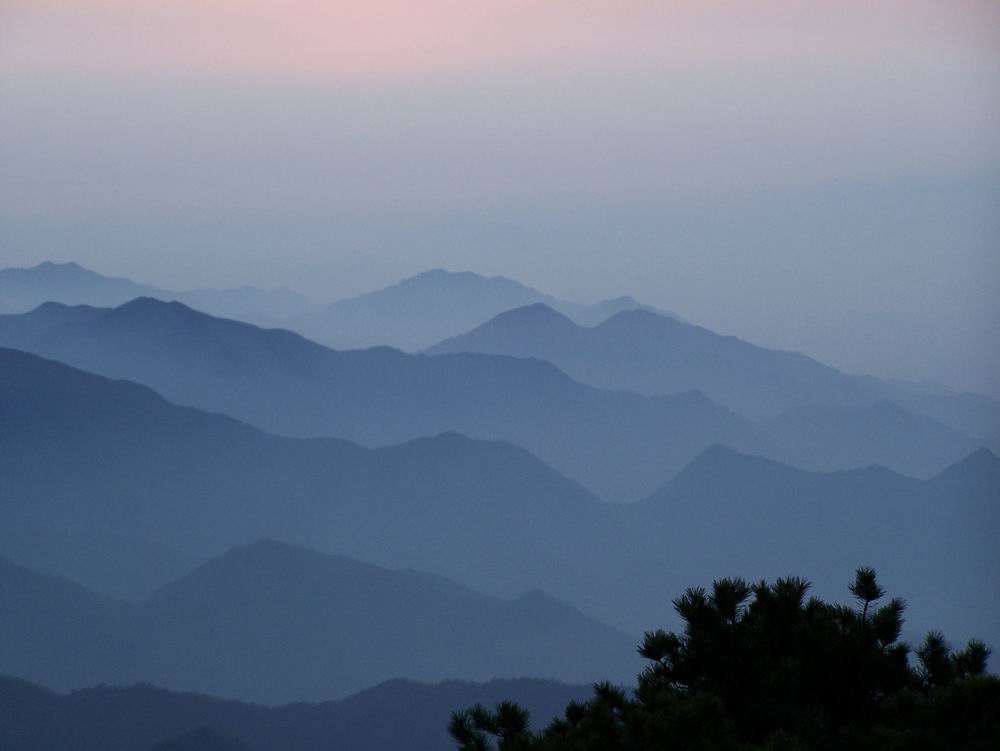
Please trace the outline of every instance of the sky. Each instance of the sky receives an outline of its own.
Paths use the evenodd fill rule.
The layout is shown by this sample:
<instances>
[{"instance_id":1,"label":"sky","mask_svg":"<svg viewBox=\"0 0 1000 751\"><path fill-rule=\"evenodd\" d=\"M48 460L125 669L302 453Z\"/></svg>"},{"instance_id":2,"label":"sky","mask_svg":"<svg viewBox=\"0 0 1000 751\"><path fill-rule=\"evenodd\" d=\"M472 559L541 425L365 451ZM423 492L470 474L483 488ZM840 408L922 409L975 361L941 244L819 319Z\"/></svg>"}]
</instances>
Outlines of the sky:
<instances>
[{"instance_id":1,"label":"sky","mask_svg":"<svg viewBox=\"0 0 1000 751\"><path fill-rule=\"evenodd\" d=\"M172 288L240 285L291 286L323 301L357 293L434 266L509 276L554 294L587 301L628 293L721 332L810 354L853 372L932 380L1000 396L1000 22L1000 4L992 0L689 1L589 0L364 0L0 0L0 266L73 260L99 271Z\"/></svg>"}]
</instances>

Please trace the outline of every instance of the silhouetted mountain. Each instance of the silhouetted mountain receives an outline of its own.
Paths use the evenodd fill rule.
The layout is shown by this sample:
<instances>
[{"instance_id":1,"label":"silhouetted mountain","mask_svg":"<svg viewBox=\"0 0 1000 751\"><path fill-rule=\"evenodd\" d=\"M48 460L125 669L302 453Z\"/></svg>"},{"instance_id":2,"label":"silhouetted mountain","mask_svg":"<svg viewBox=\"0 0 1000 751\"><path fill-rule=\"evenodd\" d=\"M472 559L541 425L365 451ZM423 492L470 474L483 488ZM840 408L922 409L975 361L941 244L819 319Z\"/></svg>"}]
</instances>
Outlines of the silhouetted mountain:
<instances>
[{"instance_id":1,"label":"silhouetted mountain","mask_svg":"<svg viewBox=\"0 0 1000 751\"><path fill-rule=\"evenodd\" d=\"M543 302L582 322L594 324L619 311L642 308L654 310L628 297L621 297L591 305L582 305L563 301L503 277L484 277L471 272L451 272L435 269L403 280L389 287L336 302L316 314L297 317L287 322L290 327L322 343L341 349L362 348L383 345L414 351L483 323L501 312L533 303Z\"/></svg>"},{"instance_id":2,"label":"silhouetted mountain","mask_svg":"<svg viewBox=\"0 0 1000 751\"><path fill-rule=\"evenodd\" d=\"M106 676L126 675L136 656L134 609L127 604L99 596L66 579L41 575L0 558L0 669L0 673L63 687L90 685L99 671Z\"/></svg>"},{"instance_id":3,"label":"silhouetted mountain","mask_svg":"<svg viewBox=\"0 0 1000 751\"><path fill-rule=\"evenodd\" d=\"M272 708L192 694L176 693L146 685L90 688L62 695L20 680L0 677L0 747L8 751L78 751L83 748L105 751L144 751L161 742L231 739L254 751L316 751L320 749L349 749L353 751L439 751L450 744L445 729L451 712L477 701L490 706L509 698L530 710L533 726L541 727L562 713L567 702L588 698L590 686L574 686L540 680L496 680L480 684L452 681L431 685L398 680L390 681L337 702L298 704Z\"/></svg>"},{"instance_id":4,"label":"silhouetted mountain","mask_svg":"<svg viewBox=\"0 0 1000 751\"><path fill-rule=\"evenodd\" d=\"M811 406L794 408L777 417L758 423L758 436L751 442L739 447L806 469L823 470L865 466L873 462L914 477L928 477L981 447L983 442L958 433L930 418L911 414L895 403L883 401L871 406Z\"/></svg>"},{"instance_id":5,"label":"silhouetted mountain","mask_svg":"<svg viewBox=\"0 0 1000 751\"><path fill-rule=\"evenodd\" d=\"M676 313L662 310L640 302L627 295L608 299L586 306L576 306L562 302L556 303L555 308L569 317L578 324L585 326L595 326L617 314L628 311L644 311L682 322L686 320Z\"/></svg>"},{"instance_id":6,"label":"silhouetted mountain","mask_svg":"<svg viewBox=\"0 0 1000 751\"><path fill-rule=\"evenodd\" d=\"M968 393L955 394L925 393L902 396L897 399L905 408L914 413L929 416L957 431L979 439L991 439L1000 434L1000 402L986 396Z\"/></svg>"},{"instance_id":7,"label":"silhouetted mountain","mask_svg":"<svg viewBox=\"0 0 1000 751\"><path fill-rule=\"evenodd\" d=\"M623 312L594 327L580 326L541 303L503 313L466 335L452 338L428 349L427 353L468 352L533 357L554 363L572 377L598 387L628 389L651 394L697 389L721 403L750 416L779 415L765 419L753 439L729 441L732 445L806 468L831 469L879 463L910 475L928 476L973 450L1000 428L1000 404L984 396L921 392L919 385L846 375L800 354L770 350L644 311ZM889 398L901 400L916 417L886 403ZM962 431L966 427L975 440Z\"/></svg>"},{"instance_id":8,"label":"silhouetted mountain","mask_svg":"<svg viewBox=\"0 0 1000 751\"><path fill-rule=\"evenodd\" d=\"M10 531L50 529L55 551L35 550L35 558L64 556L58 542L67 535L95 534L158 543L187 556L201 556L266 535L394 566L410 566L444 574L460 572L464 580L510 596L533 586L547 587L548 579L526 573L557 569L566 547L604 527L609 508L523 450L506 443L475 441L451 433L380 449L366 449L345 441L322 439L303 440L269 436L229 418L172 405L145 387L95 376L24 353L2 349L0 361L0 527ZM162 582L174 576L172 565L162 572L145 571ZM537 559L524 560L524 549L539 549Z\"/></svg>"},{"instance_id":9,"label":"silhouetted mountain","mask_svg":"<svg viewBox=\"0 0 1000 751\"><path fill-rule=\"evenodd\" d=\"M272 703L339 696L394 677L433 681L451 677L475 680L526 675L582 683L600 676L623 681L630 678L638 664L634 656L634 640L537 591L509 601L487 597L440 577L408 570L388 570L349 559L314 553L266 540L231 551L157 593L143 605L145 623L156 636L150 653L151 677L158 684Z\"/></svg>"},{"instance_id":10,"label":"silhouetted mountain","mask_svg":"<svg viewBox=\"0 0 1000 751\"><path fill-rule=\"evenodd\" d=\"M32 351L108 376L147 383L175 401L236 416L272 432L300 436L334 435L375 446L451 430L476 437L508 440L526 447L549 464L611 501L634 500L648 493L715 441L807 468L832 469L879 463L906 473L927 477L983 444L924 418L916 418L885 404L869 407L801 408L754 426L695 391L672 397L643 397L635 393L601 391L577 383L552 366L537 360L478 354L415 356L384 348L343 352L332 351L287 331L264 329L199 313L181 304L141 298L109 311L46 304L27 315L0 317L0 344ZM539 304L521 308L494 319L495 326L530 331L548 341L569 341L583 329L547 306ZM641 312L632 314L659 326L660 318Z\"/></svg>"},{"instance_id":11,"label":"silhouetted mountain","mask_svg":"<svg viewBox=\"0 0 1000 751\"><path fill-rule=\"evenodd\" d=\"M1000 461L995 453L988 449L981 448L947 468L931 479L930 483L941 491L959 495L972 495L983 489L1000 488Z\"/></svg>"},{"instance_id":12,"label":"silhouetted mountain","mask_svg":"<svg viewBox=\"0 0 1000 751\"><path fill-rule=\"evenodd\" d=\"M167 581L178 578L191 570L200 559L176 551L170 545L95 530L67 531L39 524L12 522L0 525L0 554L23 566L45 574L70 578L91 590L120 599L139 601Z\"/></svg>"},{"instance_id":13,"label":"silhouetted mountain","mask_svg":"<svg viewBox=\"0 0 1000 751\"><path fill-rule=\"evenodd\" d=\"M346 558L323 555L269 540L231 550L157 592L139 607L100 598L64 580L43 577L4 561L0 570L0 607L5 615L0 627L0 671L63 689L96 683L146 680L169 687L269 703L339 696L394 677L433 680L456 677L482 681L499 675L528 675L582 682L597 676L626 681L635 670L634 640L539 592L507 601L488 597L443 578L408 570L388 570Z\"/></svg>"},{"instance_id":14,"label":"silhouetted mountain","mask_svg":"<svg viewBox=\"0 0 1000 751\"><path fill-rule=\"evenodd\" d=\"M892 391L887 384L870 377L849 376L798 353L766 349L731 336L722 336L703 328L643 310L623 311L592 327L578 325L537 304L525 310L506 312L468 333L444 341L426 350L432 354L467 352L533 357L552 362L577 380L602 388L632 390L646 394L667 394L698 389L720 403L751 417L772 416L792 407L813 404L868 404L887 397Z\"/></svg>"},{"instance_id":15,"label":"silhouetted mountain","mask_svg":"<svg viewBox=\"0 0 1000 751\"><path fill-rule=\"evenodd\" d=\"M1000 550L994 541L1000 525L1000 460L984 448L930 479L921 481L905 477L880 467L828 473L809 472L713 446L648 500L635 506L633 545L646 551L638 565L669 570L670 581L687 579L706 583L735 569L751 580L802 571L815 581L820 596L843 597L835 575L860 563L876 567L882 579L911 593L908 624L915 634L931 628L943 628L959 640L978 635L992 643L1000 642L1000 609L994 599L983 597L1000 565Z\"/></svg>"},{"instance_id":16,"label":"silhouetted mountain","mask_svg":"<svg viewBox=\"0 0 1000 751\"><path fill-rule=\"evenodd\" d=\"M112 307L141 296L162 296L164 291L123 278L103 276L73 263L44 262L34 267L0 269L0 312L7 313L25 312L51 300L72 305L90 305L98 307Z\"/></svg>"},{"instance_id":17,"label":"silhouetted mountain","mask_svg":"<svg viewBox=\"0 0 1000 751\"><path fill-rule=\"evenodd\" d=\"M297 293L282 288L265 290L249 286L226 289L203 289L187 291L169 291L117 277L107 277L73 263L44 262L33 268L0 268L0 313L15 313L29 311L47 302L100 307L115 307L138 297L150 297L167 301L178 300L207 313L260 323L265 323L316 310L320 306Z\"/></svg>"},{"instance_id":18,"label":"silhouetted mountain","mask_svg":"<svg viewBox=\"0 0 1000 751\"><path fill-rule=\"evenodd\" d=\"M624 392L605 392L576 383L552 365L535 360L467 354L432 357L406 354L386 348L341 352L330 350L286 331L263 329L202 314L180 305L143 298L100 314L89 308L64 309L49 303L26 315L0 317L0 346L16 347L114 378L125 378L147 384L174 401L232 415L271 432L296 436L334 436L379 446L451 430L479 438L508 440L525 447L563 473L610 500L632 500L645 496L713 442L737 443L750 428L747 422L698 393L652 398Z\"/></svg>"},{"instance_id":19,"label":"silhouetted mountain","mask_svg":"<svg viewBox=\"0 0 1000 751\"><path fill-rule=\"evenodd\" d=\"M977 634L1000 643L990 609L977 600L998 564L995 541L1000 481L992 471L998 459L984 451L924 482L879 468L829 473L805 472L719 448L707 452L648 501L637 505L603 504L522 450L507 444L468 440L452 433L373 451L338 440L300 440L271 437L230 419L172 405L141 386L107 380L25 354L0 352L0 527L41 526L77 533L93 531L168 545L186 555L199 556L267 535L393 567L409 567L441 574L479 590L510 597L535 586L629 633L672 621L669 596L685 586L737 571L753 578L797 572L814 578L821 594L839 595L844 573L865 562L878 566L893 586L914 592L913 629L941 626L958 638Z\"/></svg>"}]
</instances>

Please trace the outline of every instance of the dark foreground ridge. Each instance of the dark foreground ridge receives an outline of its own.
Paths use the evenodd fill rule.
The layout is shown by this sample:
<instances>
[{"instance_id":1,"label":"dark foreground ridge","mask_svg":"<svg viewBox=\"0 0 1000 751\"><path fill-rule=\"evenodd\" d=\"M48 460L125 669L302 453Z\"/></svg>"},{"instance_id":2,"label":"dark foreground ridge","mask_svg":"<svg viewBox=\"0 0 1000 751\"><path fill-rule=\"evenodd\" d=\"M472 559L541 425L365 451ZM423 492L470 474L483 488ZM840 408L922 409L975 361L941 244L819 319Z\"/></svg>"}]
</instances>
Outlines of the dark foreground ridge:
<instances>
[{"instance_id":1,"label":"dark foreground ridge","mask_svg":"<svg viewBox=\"0 0 1000 751\"><path fill-rule=\"evenodd\" d=\"M272 708L194 694L172 692L145 684L126 687L102 686L61 694L22 680L0 677L0 747L6 751L77 751L82 748L115 751L309 751L348 749L352 751L439 751L448 747L445 725L450 712L469 701L493 703L512 696L542 721L556 717L568 701L585 699L590 688L539 680L494 680L487 683L452 681L432 685L395 679L337 702L301 703Z\"/></svg>"}]
</instances>

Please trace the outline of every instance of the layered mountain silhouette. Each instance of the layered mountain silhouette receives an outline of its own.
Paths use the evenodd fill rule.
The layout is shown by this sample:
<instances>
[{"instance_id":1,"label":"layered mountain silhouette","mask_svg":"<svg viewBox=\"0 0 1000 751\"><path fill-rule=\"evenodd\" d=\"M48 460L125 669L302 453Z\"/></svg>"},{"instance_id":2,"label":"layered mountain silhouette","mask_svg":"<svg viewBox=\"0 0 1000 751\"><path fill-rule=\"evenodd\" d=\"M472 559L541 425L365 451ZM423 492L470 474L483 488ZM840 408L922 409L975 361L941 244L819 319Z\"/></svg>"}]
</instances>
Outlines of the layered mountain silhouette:
<instances>
[{"instance_id":1,"label":"layered mountain silhouette","mask_svg":"<svg viewBox=\"0 0 1000 751\"><path fill-rule=\"evenodd\" d=\"M149 751L153 748L195 750L193 743L210 739L217 743L239 744L253 751L309 751L339 747L356 751L439 751L450 743L445 729L451 712L477 701L490 707L503 700L513 700L530 711L533 727L542 727L561 714L570 701L588 699L591 688L532 679L496 680L481 684L454 680L431 685L395 679L339 701L312 704L300 703L273 708L172 691L145 685L122 687L101 686L62 694L16 678L0 678L0 749L39 751L78 751L81 747L113 751Z\"/></svg>"},{"instance_id":2,"label":"layered mountain silhouette","mask_svg":"<svg viewBox=\"0 0 1000 751\"><path fill-rule=\"evenodd\" d=\"M30 525L72 534L97 533L167 545L184 555L204 559L221 549L266 536L395 568L407 567L443 575L481 591L510 598L536 586L629 634L672 621L670 599L687 586L737 572L752 579L796 573L813 578L825 595L840 595L844 575L861 563L876 565L897 590L914 592L910 626L994 639L998 614L980 600L998 563L993 532L997 527L1000 461L988 451L979 451L928 480L912 479L879 467L832 473L807 472L721 447L710 448L647 500L637 504L605 504L519 447L447 434L380 449L366 449L346 441L273 437L229 418L171 404L145 387L92 375L35 356L7 350L0 355L0 526L13 530Z\"/></svg>"},{"instance_id":3,"label":"layered mountain silhouette","mask_svg":"<svg viewBox=\"0 0 1000 751\"><path fill-rule=\"evenodd\" d=\"M231 418L172 405L144 386L99 377L19 351L1 350L0 363L0 527L17 536L24 527L39 540L51 539L54 551L36 549L32 555L59 560L61 540L77 536L97 535L156 543L186 556L203 557L241 542L268 535L393 566L410 566L440 573L462 572L463 581L488 585L489 590L510 595L547 582L547 577L526 575L556 564L575 540L604 528L609 507L522 449L506 443L471 440L453 433L374 450L341 440L283 438L265 434ZM173 561L161 573L150 559L144 574L163 583L175 572ZM525 548L542 551L530 564L522 559ZM90 584L104 566L90 572ZM54 530L47 538L36 532Z\"/></svg>"},{"instance_id":4,"label":"layered mountain silhouette","mask_svg":"<svg viewBox=\"0 0 1000 751\"><path fill-rule=\"evenodd\" d=\"M339 697L394 677L433 681L454 677L483 681L498 676L540 676L580 683L600 675L619 682L629 679L639 665L632 639L535 590L511 601L489 597L439 577L408 570L392 570L266 540L232 550L164 588L138 606L101 598L67 581L39 575L8 562L0 564L0 671L62 689L101 683L148 681L168 687L272 704Z\"/></svg>"},{"instance_id":5,"label":"layered mountain silhouette","mask_svg":"<svg viewBox=\"0 0 1000 751\"><path fill-rule=\"evenodd\" d=\"M841 405L828 409L801 408L756 425L713 402L700 391L652 397L629 392L603 391L578 383L553 366L537 359L469 353L435 356L409 355L387 348L338 352L286 331L265 329L205 315L180 304L141 298L111 310L46 304L28 314L0 317L0 344L38 353L103 375L146 383L177 402L232 415L271 432L295 436L337 436L370 445L384 445L447 431L517 443L607 500L631 501L645 496L714 442L814 469L832 469L880 463L900 471L927 477L983 444L934 421L913 416L875 403L854 409ZM516 317L543 318L560 327L575 325L548 307L534 306L508 314ZM846 384L853 379L813 362ZM644 313L637 313L654 321L666 320Z\"/></svg>"},{"instance_id":6,"label":"layered mountain silhouette","mask_svg":"<svg viewBox=\"0 0 1000 751\"><path fill-rule=\"evenodd\" d=\"M1000 606L981 597L1000 562L1000 553L993 540L1000 521L1000 458L982 448L928 480L916 480L880 467L825 473L808 472L719 446L711 448L650 498L632 507L636 515L632 541L653 553L645 556L643 566L672 565L671 574L707 583L736 569L751 580L801 572L817 584L817 594L840 599L846 595L835 572L849 570L861 561L876 568L881 579L908 593L910 604L907 621L914 639L930 628L943 628L959 639L978 635L995 643L1000 637Z\"/></svg>"},{"instance_id":7,"label":"layered mountain silhouette","mask_svg":"<svg viewBox=\"0 0 1000 751\"><path fill-rule=\"evenodd\" d=\"M994 435L1000 430L1000 403L983 396L953 394L932 385L882 381L871 377L846 374L799 353L769 349L647 310L624 310L594 326L580 325L546 304L538 303L503 313L471 331L443 341L425 350L431 354L466 352L532 357L551 362L578 381L607 389L625 389L647 394L672 394L696 388L723 405L752 418L769 418L793 408L816 405L837 406L868 406L885 399L900 402L910 410L936 419L954 430L981 439Z\"/></svg>"},{"instance_id":8,"label":"layered mountain silhouette","mask_svg":"<svg viewBox=\"0 0 1000 751\"><path fill-rule=\"evenodd\" d=\"M199 556L180 552L170 545L133 536L106 532L93 525L75 529L24 521L17 523L8 518L8 523L0 525L0 554L9 558L28 568L53 575L70 578L86 587L120 599L140 601L165 582L178 578L191 570L200 560Z\"/></svg>"},{"instance_id":9,"label":"layered mountain silhouette","mask_svg":"<svg viewBox=\"0 0 1000 751\"><path fill-rule=\"evenodd\" d=\"M171 291L135 282L126 278L105 276L74 263L44 262L31 268L0 268L0 313L27 312L46 302L57 302L70 305L89 305L97 307L115 307L138 297L150 297L167 301L177 300L207 313L260 323L274 321L313 311L321 306L295 292L282 288L265 290L250 286L222 289L203 289L184 291Z\"/></svg>"},{"instance_id":10,"label":"layered mountain silhouette","mask_svg":"<svg viewBox=\"0 0 1000 751\"><path fill-rule=\"evenodd\" d=\"M912 414L894 402L881 401L869 406L806 406L793 408L778 416L758 423L756 438L739 447L764 456L776 458L804 469L829 470L879 464L914 477L929 477L946 465L957 462L986 443L964 435L931 418Z\"/></svg>"},{"instance_id":11,"label":"layered mountain silhouette","mask_svg":"<svg viewBox=\"0 0 1000 751\"><path fill-rule=\"evenodd\" d=\"M750 427L748 422L696 392L670 397L645 397L631 393L602 391L577 383L549 363L517 358L465 354L434 357L407 354L387 348L338 352L323 347L287 331L263 329L202 314L180 304L142 298L110 310L47 304L26 315L0 317L0 345L26 350L114 378L125 378L147 384L174 401L232 415L271 432L295 436L337 436L369 445L384 445L448 431L481 438L507 440L525 447L563 473L607 499L633 500L647 495L705 447L716 442L736 443Z\"/></svg>"},{"instance_id":12,"label":"layered mountain silhouette","mask_svg":"<svg viewBox=\"0 0 1000 751\"><path fill-rule=\"evenodd\" d=\"M427 347L444 338L468 330L507 310L535 303L544 303L585 324L595 324L623 310L654 309L625 296L590 305L577 304L558 299L504 277L486 277L470 272L452 272L434 269L403 280L389 287L335 302L317 313L303 315L288 321L286 325L315 340L340 349L363 348L382 345L413 351Z\"/></svg>"},{"instance_id":13,"label":"layered mountain silhouette","mask_svg":"<svg viewBox=\"0 0 1000 751\"><path fill-rule=\"evenodd\" d=\"M7 313L26 312L45 302L55 301L73 305L85 304L100 307L116 306L140 296L158 297L164 294L163 290L119 277L108 277L89 270L75 263L55 263L47 261L30 268L9 267L0 270L0 312Z\"/></svg>"},{"instance_id":14,"label":"layered mountain silhouette","mask_svg":"<svg viewBox=\"0 0 1000 751\"><path fill-rule=\"evenodd\" d=\"M933 418L955 430L979 439L992 439L1000 435L1000 402L986 396L972 393L950 394L928 393L914 393L900 396L897 401L911 412Z\"/></svg>"},{"instance_id":15,"label":"layered mountain silhouette","mask_svg":"<svg viewBox=\"0 0 1000 751\"><path fill-rule=\"evenodd\" d=\"M437 268L405 279L389 287L323 305L285 288L262 289L248 285L223 289L167 290L120 277L108 277L74 263L44 262L31 268L0 268L0 314L27 312L47 302L112 308L141 296L166 301L177 301L210 314L267 326L279 325L336 348L365 348L375 346L390 346L409 351L418 350L483 323L501 312L540 301L563 312L582 324L594 325L621 311L643 309L681 320L678 315L646 305L624 295L592 304L580 304L562 300L503 277L486 277L470 272L449 272Z\"/></svg>"}]
</instances>

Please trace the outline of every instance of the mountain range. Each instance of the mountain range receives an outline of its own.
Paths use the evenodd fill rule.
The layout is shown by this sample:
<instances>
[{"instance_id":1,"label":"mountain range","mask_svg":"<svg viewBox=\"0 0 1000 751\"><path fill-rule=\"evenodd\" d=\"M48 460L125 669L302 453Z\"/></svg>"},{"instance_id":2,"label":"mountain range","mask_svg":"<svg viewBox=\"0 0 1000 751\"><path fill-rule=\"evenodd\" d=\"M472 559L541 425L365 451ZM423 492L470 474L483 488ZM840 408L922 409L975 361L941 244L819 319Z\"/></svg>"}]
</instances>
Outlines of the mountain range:
<instances>
[{"instance_id":1,"label":"mountain range","mask_svg":"<svg viewBox=\"0 0 1000 751\"><path fill-rule=\"evenodd\" d=\"M1000 550L994 541L1000 525L1000 458L983 448L927 480L916 480L879 467L825 473L805 471L719 446L711 448L648 499L629 508L634 514L629 540L636 549L635 567L671 568L671 578L705 583L738 569L750 581L798 573L813 581L818 595L847 602L846 579L857 565L873 566L888 590L908 598L906 637L917 642L929 628L942 629L958 640L978 635L989 643L1000 643L1000 608L993 598L983 597L1000 565ZM622 597L640 596L638 587Z\"/></svg>"},{"instance_id":2,"label":"mountain range","mask_svg":"<svg viewBox=\"0 0 1000 751\"><path fill-rule=\"evenodd\" d=\"M505 311L530 304L546 304L584 325L596 324L621 311L644 309L677 319L676 314L657 310L626 296L619 297L588 305L561 300L504 277L486 277L470 272L451 272L435 268L408 278L386 288L335 302L317 312L301 314L283 324L316 341L341 349L350 349L384 345L407 351L415 351L480 324Z\"/></svg>"},{"instance_id":3,"label":"mountain range","mask_svg":"<svg viewBox=\"0 0 1000 751\"><path fill-rule=\"evenodd\" d=\"M180 304L141 298L112 309L46 304L27 314L0 316L0 344L50 357L99 374L145 383L176 402L228 414L271 432L298 437L337 436L373 447L451 431L478 438L506 440L527 448L550 465L606 500L631 501L648 495L709 445L720 443L811 469L828 470L878 463L913 475L928 476L985 444L939 422L879 403L801 408L755 423L717 404L698 390L671 396L646 396L631 392L602 390L577 382L552 365L537 359L483 354L410 355L388 348L333 351L290 332L211 317ZM836 382L853 383L850 378L827 368ZM665 321L648 313L617 315L614 320L635 315Z\"/></svg>"},{"instance_id":4,"label":"mountain range","mask_svg":"<svg viewBox=\"0 0 1000 751\"><path fill-rule=\"evenodd\" d=\"M397 567L409 567L441 573L457 572L493 592L512 595L546 583L547 578L525 579L522 550L552 548L531 565L539 571L554 563L574 538L605 526L609 507L525 451L507 443L472 440L450 433L375 450L335 439L294 439L268 435L228 417L173 405L146 387L96 376L24 353L0 349L0 526L15 536L21 528L55 530L49 537L57 547L89 535L156 543L185 556L203 559L219 550L262 537L271 537ZM98 578L108 565L74 571L73 578L107 592ZM58 547L53 552L34 551L55 563L68 558ZM158 583L163 584L176 569L171 558ZM157 576L154 561L146 560L146 576Z\"/></svg>"},{"instance_id":5,"label":"mountain range","mask_svg":"<svg viewBox=\"0 0 1000 751\"><path fill-rule=\"evenodd\" d=\"M696 392L667 397L647 397L625 392L607 392L577 383L549 363L510 357L463 354L435 357L407 354L388 348L334 351L287 331L265 329L200 313L182 305L142 297L113 310L48 303L27 314L0 317L0 346L25 350L113 378L123 378L149 385L173 401L237 417L272 433L299 437L337 436L373 447L450 431L477 438L505 440L524 446L555 468L607 499L633 500L648 494L707 446L719 441L734 442L751 429L749 422Z\"/></svg>"},{"instance_id":6,"label":"mountain range","mask_svg":"<svg viewBox=\"0 0 1000 751\"><path fill-rule=\"evenodd\" d=\"M453 680L431 685L402 680L389 681L339 701L270 707L171 691L147 685L123 687L101 686L60 694L26 681L0 676L0 748L12 751L79 751L83 748L105 751L196 751L228 749L225 738L236 748L257 751L315 751L319 749L349 749L353 751L440 751L450 743L445 729L451 712L478 701L489 707L509 698L529 710L534 728L540 728L561 714L569 702L588 698L591 687L528 679L492 680L484 684ZM193 745L199 738L206 746Z\"/></svg>"},{"instance_id":7,"label":"mountain range","mask_svg":"<svg viewBox=\"0 0 1000 751\"><path fill-rule=\"evenodd\" d=\"M265 290L250 286L221 289L201 289L185 291L171 291L136 282L126 278L105 276L74 263L43 262L33 268L0 268L0 313L26 312L46 302L59 302L72 305L89 305L97 307L115 307L138 297L150 297L167 301L180 301L199 310L226 317L263 323L279 320L318 309L320 305L291 290L279 288Z\"/></svg>"},{"instance_id":8,"label":"mountain range","mask_svg":"<svg viewBox=\"0 0 1000 751\"><path fill-rule=\"evenodd\" d=\"M265 326L282 326L336 348L363 348L386 345L413 352L479 325L502 311L537 302L550 305L586 325L595 324L623 310L644 309L680 319L676 314L656 309L624 295L589 305L561 300L504 277L486 277L470 272L451 272L435 269L412 276L388 287L323 305L285 288L261 289L250 286L223 289L167 290L117 277L109 277L72 263L44 262L32 268L0 268L0 314L26 312L47 302L112 308L139 297L149 297L165 301L178 301L203 312Z\"/></svg>"},{"instance_id":9,"label":"mountain range","mask_svg":"<svg viewBox=\"0 0 1000 751\"><path fill-rule=\"evenodd\" d=\"M59 689L77 688L91 684L149 681L166 687L271 704L340 697L397 676L431 682L454 676L485 681L495 677L544 676L578 683L599 677L627 682L639 667L634 640L535 590L510 601L489 597L439 577L410 570L389 570L346 558L320 554L267 539L233 549L135 605L103 598L65 580L41 575L0 560L0 671Z\"/></svg>"},{"instance_id":10,"label":"mountain range","mask_svg":"<svg viewBox=\"0 0 1000 751\"><path fill-rule=\"evenodd\" d=\"M669 394L698 389L715 401L739 413L755 419L773 418L791 409L816 406L859 407L889 400L980 440L1000 435L1000 403L985 396L952 393L937 385L884 381L871 377L846 374L799 353L769 349L648 310L624 310L595 325L580 325L550 306L538 303L504 312L467 333L444 340L424 351L430 354L466 352L531 357L551 362L576 380L601 388L630 390L649 395Z\"/></svg>"},{"instance_id":11,"label":"mountain range","mask_svg":"<svg viewBox=\"0 0 1000 751\"><path fill-rule=\"evenodd\" d=\"M173 405L145 387L92 375L28 354L6 350L0 360L0 527L57 528L64 538L90 532L156 542L199 561L244 542L267 536L393 568L411 568L451 578L465 586L508 599L536 587L629 634L673 622L670 600L689 585L736 573L753 579L797 573L812 578L823 596L842 596L844 581L858 564L875 565L893 590L913 597L910 626L996 640L1000 612L982 597L1000 563L994 538L1000 512L1000 459L981 449L928 480L913 479L879 467L827 473L809 472L719 446L709 448L647 499L635 504L606 504L520 448L501 442L473 440L451 433L375 450L332 439L295 439L270 436L227 417ZM97 569L86 584L106 592ZM171 581L171 570L164 570L160 584Z\"/></svg>"}]
</instances>

